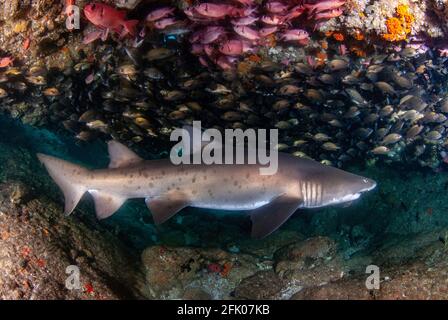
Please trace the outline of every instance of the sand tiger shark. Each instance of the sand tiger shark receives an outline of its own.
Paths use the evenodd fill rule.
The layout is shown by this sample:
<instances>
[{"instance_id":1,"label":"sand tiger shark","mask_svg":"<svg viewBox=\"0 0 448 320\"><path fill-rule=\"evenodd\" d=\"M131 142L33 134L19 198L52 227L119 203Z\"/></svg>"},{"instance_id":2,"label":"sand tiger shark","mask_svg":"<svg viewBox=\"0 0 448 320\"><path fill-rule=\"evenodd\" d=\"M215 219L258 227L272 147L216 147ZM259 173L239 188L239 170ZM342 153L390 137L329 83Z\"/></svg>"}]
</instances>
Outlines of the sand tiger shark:
<instances>
[{"instance_id":1,"label":"sand tiger shark","mask_svg":"<svg viewBox=\"0 0 448 320\"><path fill-rule=\"evenodd\" d=\"M38 154L39 160L43 163L51 177L63 192L65 199L65 213L70 214L87 191L93 196L97 218L102 219L109 217L119 209L128 198L144 198L156 224L161 224L186 207L194 207L248 212L252 221L252 237L263 238L276 230L299 208L318 208L352 201L359 198L361 194L375 188L376 181L360 176L304 158L295 157L288 154L278 153L278 171L272 175L260 175L259 164L237 164L233 165L219 164L186 164L174 165L169 159L153 160L144 160L130 149L116 141L109 141L108 146L110 164L108 169L89 170L80 166L48 155Z\"/></svg>"}]
</instances>

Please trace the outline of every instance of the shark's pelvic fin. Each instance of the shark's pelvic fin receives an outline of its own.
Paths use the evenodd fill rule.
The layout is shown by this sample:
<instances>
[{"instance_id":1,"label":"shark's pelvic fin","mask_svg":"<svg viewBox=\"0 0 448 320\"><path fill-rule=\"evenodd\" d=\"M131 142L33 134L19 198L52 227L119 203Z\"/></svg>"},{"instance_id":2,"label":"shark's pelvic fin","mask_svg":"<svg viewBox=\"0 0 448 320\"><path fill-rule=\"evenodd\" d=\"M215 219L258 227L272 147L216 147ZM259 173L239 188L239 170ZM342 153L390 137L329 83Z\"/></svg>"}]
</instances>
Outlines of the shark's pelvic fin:
<instances>
[{"instance_id":1,"label":"shark's pelvic fin","mask_svg":"<svg viewBox=\"0 0 448 320\"><path fill-rule=\"evenodd\" d=\"M115 168L124 167L143 161L139 156L127 147L120 143L112 140L108 142L108 149L110 160L109 168Z\"/></svg>"},{"instance_id":2,"label":"shark's pelvic fin","mask_svg":"<svg viewBox=\"0 0 448 320\"><path fill-rule=\"evenodd\" d=\"M68 215L73 212L73 211L84 194L87 191L84 185L76 182L82 180L83 176L87 174L88 170L80 166L57 158L42 154L37 154L38 159L43 163L50 175L63 192L65 200L65 206L64 213Z\"/></svg>"},{"instance_id":3,"label":"shark's pelvic fin","mask_svg":"<svg viewBox=\"0 0 448 320\"><path fill-rule=\"evenodd\" d=\"M94 190L90 191L90 192L94 199L95 205L96 214L99 220L104 219L109 217L113 214L122 206L126 199L118 196L105 193Z\"/></svg>"},{"instance_id":4,"label":"shark's pelvic fin","mask_svg":"<svg viewBox=\"0 0 448 320\"><path fill-rule=\"evenodd\" d=\"M145 198L146 203L152 214L154 221L157 225L162 224L184 208L190 205L190 200L186 196L186 195L180 192L174 192L153 198Z\"/></svg>"},{"instance_id":5,"label":"shark's pelvic fin","mask_svg":"<svg viewBox=\"0 0 448 320\"><path fill-rule=\"evenodd\" d=\"M252 237L257 238L264 238L276 230L298 209L302 202L301 198L292 197L288 195L281 195L273 200L269 203L257 209L253 210L251 214L252 226Z\"/></svg>"}]
</instances>

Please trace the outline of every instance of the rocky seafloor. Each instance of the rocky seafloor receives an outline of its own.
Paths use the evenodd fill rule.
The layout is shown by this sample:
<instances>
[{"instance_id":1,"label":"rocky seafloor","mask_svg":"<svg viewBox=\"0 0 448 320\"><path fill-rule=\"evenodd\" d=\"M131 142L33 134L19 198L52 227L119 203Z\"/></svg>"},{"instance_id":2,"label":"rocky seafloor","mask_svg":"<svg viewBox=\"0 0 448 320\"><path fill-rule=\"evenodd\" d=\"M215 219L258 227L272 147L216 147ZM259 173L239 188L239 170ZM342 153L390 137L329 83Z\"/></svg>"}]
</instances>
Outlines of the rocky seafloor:
<instances>
[{"instance_id":1,"label":"rocky seafloor","mask_svg":"<svg viewBox=\"0 0 448 320\"><path fill-rule=\"evenodd\" d=\"M222 216L188 209L161 227L154 228L150 214L139 201L131 201L114 216L102 222L96 221L90 200L86 197L70 217L63 216L63 198L35 157L35 152L46 152L81 160L87 165L100 168L106 161L105 145L98 140L88 147L80 147L69 137L20 125L17 121L3 119L1 123L0 156L0 242L0 297L6 299L304 299L447 299L446 277L448 271L447 248L448 235L447 200L448 177L444 172L437 174L417 170L413 172L381 165L352 170L379 180L378 189L349 207L299 212L277 232L263 240L250 240L248 219L243 216ZM380 269L381 289L368 290L365 285L367 265L377 265ZM66 289L66 268L71 265L79 266L81 287L73 290Z\"/></svg>"},{"instance_id":2,"label":"rocky seafloor","mask_svg":"<svg viewBox=\"0 0 448 320\"><path fill-rule=\"evenodd\" d=\"M445 1L347 1L345 13L320 25L308 47L275 44L241 60L233 71L202 68L184 43L157 33L151 33L141 47L133 48L128 40L82 44L83 32L92 26L83 18L81 31L67 31L64 26L63 3L59 1L38 0L29 2L9 1L0 3L0 56L14 56L14 65L0 70L0 108L3 113L0 123L0 299L419 299L447 299L448 183L446 171L448 112L447 81L448 73L445 45L447 9ZM278 231L264 240L249 239L250 223L248 217L227 215L201 210L187 209L163 225L156 227L142 201L131 201L110 219L97 222L91 201L86 197L71 217L64 217L62 195L34 156L36 152L43 152L98 168L107 166L105 140L112 138L122 141L147 157L163 156L171 129L200 119L209 127L227 128L276 127L280 130L280 150L308 157L378 180L378 188L349 207L299 212ZM415 20L399 41L387 42L383 36L389 32L386 21L397 16L397 5L407 5ZM159 4L154 1L104 1L130 10L130 16L137 18ZM381 285L377 291L365 287L367 265L380 267ZM81 283L78 289L67 290L68 266L79 266ZM75 1L82 7L89 1Z\"/></svg>"}]
</instances>

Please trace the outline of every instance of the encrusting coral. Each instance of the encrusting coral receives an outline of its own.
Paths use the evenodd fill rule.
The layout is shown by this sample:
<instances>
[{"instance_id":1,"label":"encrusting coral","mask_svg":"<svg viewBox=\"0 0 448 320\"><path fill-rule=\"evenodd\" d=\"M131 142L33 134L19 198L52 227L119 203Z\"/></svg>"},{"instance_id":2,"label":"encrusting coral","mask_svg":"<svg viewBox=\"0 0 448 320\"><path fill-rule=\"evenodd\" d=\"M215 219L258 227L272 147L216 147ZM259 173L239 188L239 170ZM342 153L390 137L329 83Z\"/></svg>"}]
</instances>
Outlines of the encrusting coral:
<instances>
[{"instance_id":1,"label":"encrusting coral","mask_svg":"<svg viewBox=\"0 0 448 320\"><path fill-rule=\"evenodd\" d=\"M390 17L392 18L387 19L386 23L387 29L387 33L382 35L383 39L393 42L398 41L406 40L408 35L412 32L412 26L415 20L415 18L410 11L409 6L402 4L398 6L397 5L395 17Z\"/></svg>"}]
</instances>

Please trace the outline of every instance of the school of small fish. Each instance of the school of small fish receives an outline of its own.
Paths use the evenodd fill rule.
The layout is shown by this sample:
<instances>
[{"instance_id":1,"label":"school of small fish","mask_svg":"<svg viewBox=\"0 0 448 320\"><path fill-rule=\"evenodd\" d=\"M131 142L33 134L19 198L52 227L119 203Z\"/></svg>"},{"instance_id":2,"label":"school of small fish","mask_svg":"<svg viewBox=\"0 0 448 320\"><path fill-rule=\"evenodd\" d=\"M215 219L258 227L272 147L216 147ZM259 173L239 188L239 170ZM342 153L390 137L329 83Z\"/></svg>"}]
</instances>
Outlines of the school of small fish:
<instances>
[{"instance_id":1,"label":"school of small fish","mask_svg":"<svg viewBox=\"0 0 448 320\"><path fill-rule=\"evenodd\" d=\"M282 38L302 20L316 22L332 12L340 12L345 7L343 1L298 2L272 1L255 2L247 0L215 3L198 2L183 9L153 6L143 13L145 23L110 6L90 3L83 8L87 18L96 28L95 35L106 40L110 34L115 40L95 43L95 55L81 57L70 70L47 69L44 65L22 66L11 56L0 58L0 109L32 125L57 124L71 132L81 141L89 141L97 137L121 141L127 144L149 145L162 152L173 129L200 119L204 128L278 128L280 133L278 149L300 157L308 157L340 168L359 160L415 163L425 167L438 168L448 163L447 117L448 113L448 57L436 49L421 50L405 43L391 47L381 47L361 56L342 50L341 42L328 38L326 48L318 48L322 55L316 56L316 35L309 30L310 45L296 47L305 53L296 61L288 63L274 62L268 56L256 55L256 59L249 59L265 37L250 39L250 34L257 34L271 22L276 29L275 38ZM229 67L215 68L221 58ZM301 5L301 15L290 10ZM142 42L134 46L136 37ZM112 15L105 19L103 12Z\"/></svg>"}]
</instances>

